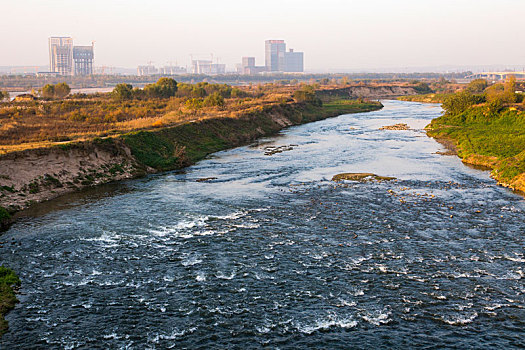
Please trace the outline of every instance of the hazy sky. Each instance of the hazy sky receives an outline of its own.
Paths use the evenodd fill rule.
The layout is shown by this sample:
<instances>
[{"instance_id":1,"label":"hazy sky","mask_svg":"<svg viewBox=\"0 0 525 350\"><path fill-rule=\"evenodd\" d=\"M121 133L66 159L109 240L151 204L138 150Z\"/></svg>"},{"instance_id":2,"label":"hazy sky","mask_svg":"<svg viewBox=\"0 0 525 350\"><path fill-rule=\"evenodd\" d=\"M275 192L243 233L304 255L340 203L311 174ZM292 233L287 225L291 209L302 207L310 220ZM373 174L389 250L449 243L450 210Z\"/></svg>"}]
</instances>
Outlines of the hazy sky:
<instances>
[{"instance_id":1,"label":"hazy sky","mask_svg":"<svg viewBox=\"0 0 525 350\"><path fill-rule=\"evenodd\" d=\"M305 52L305 69L310 70L333 70L452 65L488 65L492 64L525 65L525 51L524 36L525 0L260 0L256 1L240 0L66 0L0 0L0 65L20 65L31 66L48 64L47 37L52 36L72 36L76 45L87 45L95 41L95 65L134 67L151 61L159 67L171 62L186 66L190 61L190 54L203 58L209 58L211 53L232 68L244 56L255 56L259 65L264 65L264 39L285 39L289 48Z\"/></svg>"}]
</instances>

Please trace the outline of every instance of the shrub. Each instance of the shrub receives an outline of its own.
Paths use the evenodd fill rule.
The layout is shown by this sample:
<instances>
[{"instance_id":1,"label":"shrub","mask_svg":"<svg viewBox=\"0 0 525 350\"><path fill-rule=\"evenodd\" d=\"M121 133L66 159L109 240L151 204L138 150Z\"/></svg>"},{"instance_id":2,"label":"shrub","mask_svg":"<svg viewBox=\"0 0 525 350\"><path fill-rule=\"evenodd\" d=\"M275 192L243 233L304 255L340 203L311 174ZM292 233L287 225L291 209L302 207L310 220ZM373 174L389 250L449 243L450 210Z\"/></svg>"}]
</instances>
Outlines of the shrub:
<instances>
[{"instance_id":1,"label":"shrub","mask_svg":"<svg viewBox=\"0 0 525 350\"><path fill-rule=\"evenodd\" d=\"M476 94L483 93L488 86L488 82L484 79L476 79L472 81L467 85L466 90L470 92L471 93Z\"/></svg>"},{"instance_id":2,"label":"shrub","mask_svg":"<svg viewBox=\"0 0 525 350\"><path fill-rule=\"evenodd\" d=\"M223 96L218 92L214 92L214 93L205 98L203 104L205 106L215 106L222 107L226 104L225 103Z\"/></svg>"},{"instance_id":3,"label":"shrub","mask_svg":"<svg viewBox=\"0 0 525 350\"><path fill-rule=\"evenodd\" d=\"M321 100L316 96L314 88L311 86L307 85L295 91L293 95L294 99L298 102L302 102L309 103L313 104L317 106L321 106L322 104Z\"/></svg>"},{"instance_id":4,"label":"shrub","mask_svg":"<svg viewBox=\"0 0 525 350\"><path fill-rule=\"evenodd\" d=\"M428 84L429 83L423 82L419 82L419 81L415 84L414 89L415 91L421 94L424 94L433 92L433 91Z\"/></svg>"},{"instance_id":5,"label":"shrub","mask_svg":"<svg viewBox=\"0 0 525 350\"><path fill-rule=\"evenodd\" d=\"M68 84L67 84L63 82L56 85L55 85L54 89L55 97L58 98L63 98L67 96L70 92L71 90Z\"/></svg>"},{"instance_id":6,"label":"shrub","mask_svg":"<svg viewBox=\"0 0 525 350\"><path fill-rule=\"evenodd\" d=\"M154 98L169 98L175 96L177 89L177 83L174 79L170 78L161 78L154 84L149 84L144 87L144 91L146 96Z\"/></svg>"},{"instance_id":7,"label":"shrub","mask_svg":"<svg viewBox=\"0 0 525 350\"><path fill-rule=\"evenodd\" d=\"M188 99L185 103L185 107L192 110L196 110L201 108L202 106L202 100L200 99L194 98L190 98L192 99Z\"/></svg>"},{"instance_id":8,"label":"shrub","mask_svg":"<svg viewBox=\"0 0 525 350\"><path fill-rule=\"evenodd\" d=\"M121 83L116 85L111 94L113 98L114 98L121 101L126 100L132 99L133 97L133 88L131 84L130 84Z\"/></svg>"},{"instance_id":9,"label":"shrub","mask_svg":"<svg viewBox=\"0 0 525 350\"><path fill-rule=\"evenodd\" d=\"M55 94L54 87L54 85L48 84L47 84L42 88L41 93L42 97L47 98L53 98Z\"/></svg>"},{"instance_id":10,"label":"shrub","mask_svg":"<svg viewBox=\"0 0 525 350\"><path fill-rule=\"evenodd\" d=\"M478 95L474 95L467 91L462 91L458 93L450 96L446 98L442 105L447 115L456 115L460 114L465 111L472 106L479 103L483 102L483 97Z\"/></svg>"}]
</instances>

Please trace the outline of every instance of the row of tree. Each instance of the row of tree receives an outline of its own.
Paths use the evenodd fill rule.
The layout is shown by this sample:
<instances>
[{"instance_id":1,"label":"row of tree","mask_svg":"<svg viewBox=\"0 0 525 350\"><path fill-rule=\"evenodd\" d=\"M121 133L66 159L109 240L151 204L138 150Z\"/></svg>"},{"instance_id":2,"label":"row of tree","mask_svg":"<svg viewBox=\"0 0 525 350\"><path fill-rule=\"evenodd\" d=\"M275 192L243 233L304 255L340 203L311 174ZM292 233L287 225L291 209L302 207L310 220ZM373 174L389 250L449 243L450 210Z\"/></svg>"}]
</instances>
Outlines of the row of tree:
<instances>
[{"instance_id":1,"label":"row of tree","mask_svg":"<svg viewBox=\"0 0 525 350\"><path fill-rule=\"evenodd\" d=\"M123 83L117 84L112 92L112 96L118 100L142 99L151 98L158 98L160 99L174 97L179 97L200 99L211 96L215 96L214 99L217 100L217 96L221 96L224 101L224 98L239 97L245 97L249 94L238 88L234 88L225 84L210 84L206 82L196 83L198 84L177 83L174 79L168 78L160 78L156 83L146 85L143 89L135 88L130 84Z\"/></svg>"},{"instance_id":2,"label":"row of tree","mask_svg":"<svg viewBox=\"0 0 525 350\"><path fill-rule=\"evenodd\" d=\"M155 84L147 84L143 89L135 88L130 84L124 83L117 84L111 94L115 99L120 100L140 99L149 98L167 98L175 96L178 88L177 83L174 79L168 78L160 78Z\"/></svg>"},{"instance_id":3,"label":"row of tree","mask_svg":"<svg viewBox=\"0 0 525 350\"><path fill-rule=\"evenodd\" d=\"M523 95L516 93L516 80L513 75L504 83L489 85L486 80L478 79L473 81L463 90L450 96L443 102L442 106L447 114L452 115L457 115L462 113L471 107L477 104L486 103L490 112L499 112L504 106L519 102L523 102Z\"/></svg>"},{"instance_id":4,"label":"row of tree","mask_svg":"<svg viewBox=\"0 0 525 350\"><path fill-rule=\"evenodd\" d=\"M41 96L47 99L59 98L60 99L66 97L71 91L69 85L64 82L53 85L51 84L46 84L41 90L40 92Z\"/></svg>"}]
</instances>

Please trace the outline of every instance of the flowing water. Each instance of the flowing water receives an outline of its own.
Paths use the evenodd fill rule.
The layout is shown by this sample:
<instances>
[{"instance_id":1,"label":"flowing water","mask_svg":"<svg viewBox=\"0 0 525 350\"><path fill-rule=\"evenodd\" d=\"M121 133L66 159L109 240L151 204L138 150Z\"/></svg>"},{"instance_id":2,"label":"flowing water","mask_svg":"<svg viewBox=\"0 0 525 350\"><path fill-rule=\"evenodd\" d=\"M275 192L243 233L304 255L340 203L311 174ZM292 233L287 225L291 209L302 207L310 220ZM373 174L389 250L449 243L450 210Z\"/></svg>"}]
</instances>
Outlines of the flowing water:
<instances>
[{"instance_id":1,"label":"flowing water","mask_svg":"<svg viewBox=\"0 0 525 350\"><path fill-rule=\"evenodd\" d=\"M465 167L457 157L435 154L443 148L421 129L442 112L439 106L384 100L385 109L377 112L347 115L284 130L279 136L262 140L253 145L220 152L181 173L167 173L127 182L103 193L87 193L67 199L75 204L18 221L1 239L0 262L17 270L23 282L18 306L8 315L10 330L0 341L1 349L36 348L126 349L162 348L380 348L490 348L516 348L524 346L525 332L525 227L523 198L495 184L487 172ZM398 181L332 183L331 176L343 172L368 172L396 177ZM382 126L403 122L413 127L410 131L377 130ZM272 148L281 146L282 153L271 152Z\"/></svg>"}]
</instances>

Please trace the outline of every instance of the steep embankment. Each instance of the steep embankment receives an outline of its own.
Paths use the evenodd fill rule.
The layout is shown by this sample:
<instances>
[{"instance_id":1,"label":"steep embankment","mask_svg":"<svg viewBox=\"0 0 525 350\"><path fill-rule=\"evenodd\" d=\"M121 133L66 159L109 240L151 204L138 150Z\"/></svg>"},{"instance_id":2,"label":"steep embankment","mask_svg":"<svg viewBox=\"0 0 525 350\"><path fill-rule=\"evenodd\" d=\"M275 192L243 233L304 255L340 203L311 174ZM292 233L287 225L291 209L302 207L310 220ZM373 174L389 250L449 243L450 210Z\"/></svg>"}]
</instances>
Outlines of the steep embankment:
<instances>
[{"instance_id":1,"label":"steep embankment","mask_svg":"<svg viewBox=\"0 0 525 350\"><path fill-rule=\"evenodd\" d=\"M2 207L7 208L9 212L21 210L36 202L47 200L69 192L77 191L82 188L156 172L181 168L191 164L214 152L248 143L259 137L274 134L288 126L297 125L343 114L376 110L383 106L378 103L358 103L350 101L340 101L326 104L322 107L303 103L279 104L262 107L258 111L249 113L237 118L213 118L155 130L133 132L116 138L97 139L89 142L71 143L53 147L12 153L0 157L0 219L4 226L9 222L9 215Z\"/></svg>"},{"instance_id":2,"label":"steep embankment","mask_svg":"<svg viewBox=\"0 0 525 350\"><path fill-rule=\"evenodd\" d=\"M367 99L381 99L396 98L400 96L414 95L418 93L413 87L407 86L401 86L386 85L382 86L352 86L343 88L317 91L316 93L318 97L325 101L332 99L347 98L356 99L360 98Z\"/></svg>"},{"instance_id":3,"label":"steep embankment","mask_svg":"<svg viewBox=\"0 0 525 350\"><path fill-rule=\"evenodd\" d=\"M491 176L504 186L520 191L525 193L525 112L508 109L495 113L489 111L486 106L473 107L458 115L444 115L433 120L427 128L429 136L454 143L458 155L464 163L488 167L492 169Z\"/></svg>"},{"instance_id":4,"label":"steep embankment","mask_svg":"<svg viewBox=\"0 0 525 350\"><path fill-rule=\"evenodd\" d=\"M447 97L451 95L452 94L442 93L431 93L427 94L423 94L413 95L403 96L397 97L398 100L405 101L413 102L430 103L443 103Z\"/></svg>"}]
</instances>

